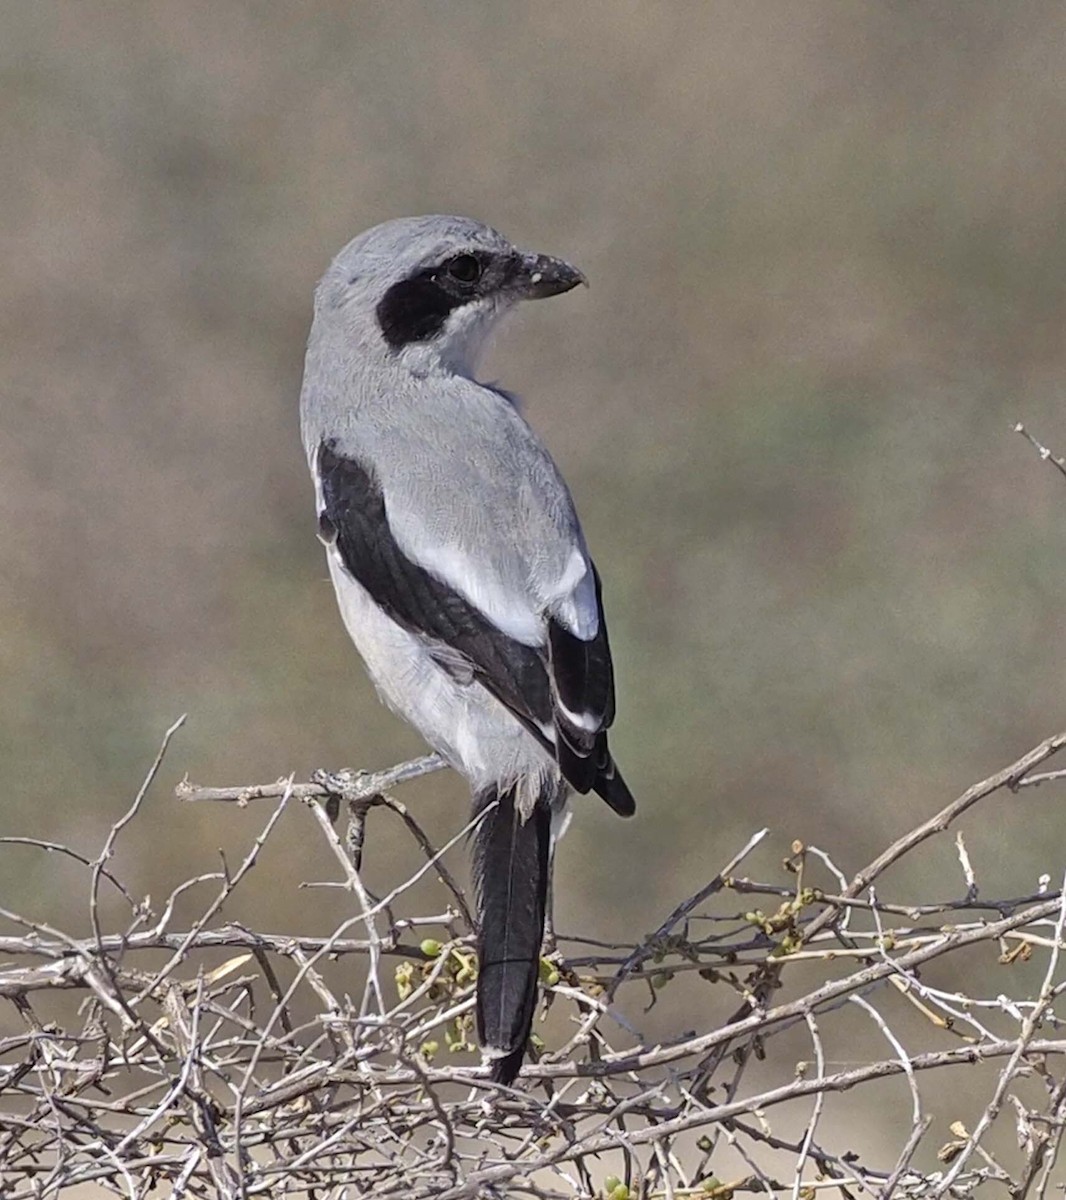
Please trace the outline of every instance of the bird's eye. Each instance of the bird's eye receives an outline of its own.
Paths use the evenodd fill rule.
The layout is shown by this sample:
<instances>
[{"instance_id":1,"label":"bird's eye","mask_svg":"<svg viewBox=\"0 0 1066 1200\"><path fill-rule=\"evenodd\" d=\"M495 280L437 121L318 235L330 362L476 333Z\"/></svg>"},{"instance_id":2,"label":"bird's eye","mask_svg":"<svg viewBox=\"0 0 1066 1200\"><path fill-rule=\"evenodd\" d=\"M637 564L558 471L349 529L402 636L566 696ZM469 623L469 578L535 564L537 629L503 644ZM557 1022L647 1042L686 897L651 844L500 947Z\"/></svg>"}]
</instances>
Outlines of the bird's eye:
<instances>
[{"instance_id":1,"label":"bird's eye","mask_svg":"<svg viewBox=\"0 0 1066 1200\"><path fill-rule=\"evenodd\" d=\"M481 264L475 256L468 254L462 254L453 258L445 265L450 276L457 281L464 284L473 284L478 280L481 274Z\"/></svg>"}]
</instances>

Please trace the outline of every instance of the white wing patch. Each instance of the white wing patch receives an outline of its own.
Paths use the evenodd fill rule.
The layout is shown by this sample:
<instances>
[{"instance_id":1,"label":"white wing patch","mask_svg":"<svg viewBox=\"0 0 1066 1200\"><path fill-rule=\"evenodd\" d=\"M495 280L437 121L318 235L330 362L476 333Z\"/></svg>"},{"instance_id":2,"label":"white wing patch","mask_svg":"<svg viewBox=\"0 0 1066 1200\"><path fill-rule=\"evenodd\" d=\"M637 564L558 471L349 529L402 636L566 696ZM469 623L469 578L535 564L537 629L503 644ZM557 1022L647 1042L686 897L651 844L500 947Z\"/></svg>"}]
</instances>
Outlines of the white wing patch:
<instances>
[{"instance_id":1,"label":"white wing patch","mask_svg":"<svg viewBox=\"0 0 1066 1200\"><path fill-rule=\"evenodd\" d=\"M555 703L571 724L590 733L597 733L601 727L601 719L591 713L576 713L567 707L556 694Z\"/></svg>"},{"instance_id":2,"label":"white wing patch","mask_svg":"<svg viewBox=\"0 0 1066 1200\"><path fill-rule=\"evenodd\" d=\"M545 622L527 599L504 587L502 581L492 573L479 569L473 559L455 547L446 545L420 546L415 554L404 545L399 530L394 530L399 545L418 564L456 591L488 618L503 633L526 646L539 647L545 643Z\"/></svg>"},{"instance_id":3,"label":"white wing patch","mask_svg":"<svg viewBox=\"0 0 1066 1200\"><path fill-rule=\"evenodd\" d=\"M593 577L587 558L580 548L575 547L572 552L562 575L554 591L548 597L550 610L557 620L575 636L584 641L590 641L596 637L599 629L599 614Z\"/></svg>"}]
</instances>

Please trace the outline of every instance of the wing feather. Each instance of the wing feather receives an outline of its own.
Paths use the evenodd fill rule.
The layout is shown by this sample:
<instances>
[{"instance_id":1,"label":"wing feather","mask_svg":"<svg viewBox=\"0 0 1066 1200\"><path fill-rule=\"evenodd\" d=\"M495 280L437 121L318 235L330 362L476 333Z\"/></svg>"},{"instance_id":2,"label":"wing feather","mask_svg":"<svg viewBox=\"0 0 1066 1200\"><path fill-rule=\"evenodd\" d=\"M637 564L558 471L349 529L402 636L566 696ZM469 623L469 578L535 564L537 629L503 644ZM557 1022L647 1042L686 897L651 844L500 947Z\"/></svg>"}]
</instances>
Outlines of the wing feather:
<instances>
[{"instance_id":1,"label":"wing feather","mask_svg":"<svg viewBox=\"0 0 1066 1200\"><path fill-rule=\"evenodd\" d=\"M597 574L595 578L598 619L594 638L585 642L553 617L548 617L546 643L533 647L508 635L463 595L403 553L391 531L384 494L373 473L354 458L338 453L334 443L323 441L315 458L322 509L319 518L319 537L336 545L345 568L396 623L430 642L430 651L455 678L462 678L462 662L468 663L472 678L501 701L557 761L566 780L580 793L596 789L617 811L627 814L636 807L607 750L606 730L614 716L613 674Z\"/></svg>"}]
</instances>

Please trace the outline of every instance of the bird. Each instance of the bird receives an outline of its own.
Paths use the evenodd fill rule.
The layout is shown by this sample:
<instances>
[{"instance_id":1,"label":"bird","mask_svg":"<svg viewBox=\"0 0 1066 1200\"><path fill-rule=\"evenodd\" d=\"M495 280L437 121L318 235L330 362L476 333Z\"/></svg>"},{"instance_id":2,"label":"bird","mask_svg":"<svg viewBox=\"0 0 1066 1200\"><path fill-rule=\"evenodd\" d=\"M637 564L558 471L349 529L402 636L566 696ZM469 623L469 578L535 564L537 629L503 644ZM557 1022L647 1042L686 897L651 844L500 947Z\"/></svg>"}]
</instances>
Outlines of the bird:
<instances>
[{"instance_id":1,"label":"bird","mask_svg":"<svg viewBox=\"0 0 1066 1200\"><path fill-rule=\"evenodd\" d=\"M562 295L587 281L581 271L560 258L519 250L495 229L465 216L430 215L389 220L356 236L335 256L316 287L300 400L302 437L315 487L318 537L324 545L341 617L383 702L416 729L429 746L469 782L477 824L471 836L478 930L477 1031L493 1082L510 1086L521 1070L534 1015L554 842L566 826L571 794L597 793L618 815L632 816L636 803L608 749L607 732L615 717L613 668L599 580L569 489L549 451L524 418L516 395L476 377L480 355L498 323L522 301Z\"/></svg>"}]
</instances>

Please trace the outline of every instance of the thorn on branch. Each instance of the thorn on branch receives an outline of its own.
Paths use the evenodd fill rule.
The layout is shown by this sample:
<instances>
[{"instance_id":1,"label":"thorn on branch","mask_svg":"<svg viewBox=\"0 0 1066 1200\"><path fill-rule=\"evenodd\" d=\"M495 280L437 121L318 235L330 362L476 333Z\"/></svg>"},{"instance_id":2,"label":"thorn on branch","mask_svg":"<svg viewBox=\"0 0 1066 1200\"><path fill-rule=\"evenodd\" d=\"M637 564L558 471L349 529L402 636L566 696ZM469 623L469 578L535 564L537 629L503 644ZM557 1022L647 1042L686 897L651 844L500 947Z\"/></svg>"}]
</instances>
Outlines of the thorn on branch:
<instances>
[{"instance_id":1,"label":"thorn on branch","mask_svg":"<svg viewBox=\"0 0 1066 1200\"><path fill-rule=\"evenodd\" d=\"M1023 424L1019 421L1012 426L1013 431L1023 436L1037 452L1042 461L1050 462L1062 476L1066 478L1066 460L1056 455L1046 446L1039 441L1027 430Z\"/></svg>"}]
</instances>

